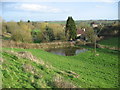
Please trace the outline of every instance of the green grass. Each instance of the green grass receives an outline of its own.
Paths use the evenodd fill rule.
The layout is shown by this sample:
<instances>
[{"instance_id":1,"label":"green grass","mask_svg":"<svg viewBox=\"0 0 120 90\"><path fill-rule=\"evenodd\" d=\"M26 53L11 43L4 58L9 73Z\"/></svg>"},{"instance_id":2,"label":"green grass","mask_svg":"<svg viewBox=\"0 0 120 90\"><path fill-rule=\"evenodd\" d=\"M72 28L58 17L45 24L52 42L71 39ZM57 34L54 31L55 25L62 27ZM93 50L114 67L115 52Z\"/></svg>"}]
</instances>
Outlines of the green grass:
<instances>
[{"instance_id":1,"label":"green grass","mask_svg":"<svg viewBox=\"0 0 120 90\"><path fill-rule=\"evenodd\" d=\"M112 37L107 39L106 39L99 42L99 44L104 45L106 45L112 47L120 47L120 46L117 45L120 44L118 40L118 37Z\"/></svg>"},{"instance_id":2,"label":"green grass","mask_svg":"<svg viewBox=\"0 0 120 90\"><path fill-rule=\"evenodd\" d=\"M42 71L41 67L43 67L39 65L39 66L35 63L29 60L25 59L19 59L15 56L7 53L3 53L3 55L4 61L2 65L3 81L3 86L1 87L6 88L32 88L36 87L37 88L42 88L47 87L49 86L45 85L44 84L45 79L40 77L40 75L45 75L45 77L47 77L47 73ZM24 70L23 65L30 65L35 69L36 69L36 73L34 74L30 73L32 72L25 71L25 68ZM35 77L39 77L40 78L35 78ZM39 71L37 71L38 68Z\"/></svg>"},{"instance_id":3,"label":"green grass","mask_svg":"<svg viewBox=\"0 0 120 90\"><path fill-rule=\"evenodd\" d=\"M81 53L75 56L61 56L46 52L42 50L36 49L17 49L17 48L13 50L17 52L20 51L27 51L32 52L33 55L40 59L41 59L49 65L51 65L56 68L55 70L43 67L45 68L42 71L41 68L42 66L39 65L30 61L31 60L19 59L14 59L15 57L6 53L3 53L3 57L5 60L3 67L7 67L1 71L4 73L3 76L7 74L7 76L3 78L3 86L6 87L10 86L11 87L43 87L41 86L48 87L53 87L51 84L50 86L48 82L52 82L51 81L54 75L58 74L64 77L64 78L78 87L85 88L117 88L118 86L118 51L114 51L105 49L97 49L97 53L99 53L99 56L94 57L94 55L92 51L93 49L83 53ZM38 71L36 74L42 73L43 75L42 81L40 78L34 80L41 82L41 83L33 85L32 85L30 80L29 78L34 76L34 74L32 74L29 72L25 73L22 69L22 67L21 67L23 63L26 63L31 65L37 69ZM74 76L66 75L59 72L62 71L67 72L69 70L81 75L77 78L72 77ZM3 48L3 50L10 50L10 48ZM9 75L11 75L11 77L15 77L12 79L14 80L10 79ZM21 79L20 82L18 82L16 81L20 79ZM41 85L43 81L45 85ZM13 73L17 74L17 76L13 75L15 74ZM14 82L10 83L11 80ZM19 84L22 82L23 82L23 84ZM14 71L14 73L12 72ZM17 78L18 77L20 78Z\"/></svg>"}]
</instances>

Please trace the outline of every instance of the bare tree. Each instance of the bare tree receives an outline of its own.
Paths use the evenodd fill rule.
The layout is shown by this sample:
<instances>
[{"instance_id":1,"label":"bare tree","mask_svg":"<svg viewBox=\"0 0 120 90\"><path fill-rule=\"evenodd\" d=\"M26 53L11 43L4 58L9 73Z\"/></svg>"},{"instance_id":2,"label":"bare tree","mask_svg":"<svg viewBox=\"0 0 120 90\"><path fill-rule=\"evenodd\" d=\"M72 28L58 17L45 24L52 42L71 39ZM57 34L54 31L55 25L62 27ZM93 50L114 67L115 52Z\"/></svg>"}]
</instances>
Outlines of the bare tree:
<instances>
[{"instance_id":1,"label":"bare tree","mask_svg":"<svg viewBox=\"0 0 120 90\"><path fill-rule=\"evenodd\" d=\"M103 27L102 23L101 25L100 23L100 28L98 32L98 25L93 22L94 23L91 23L92 26L94 30L94 53L96 57L96 50L97 44L96 42L97 40L96 41L97 37L101 31Z\"/></svg>"}]
</instances>

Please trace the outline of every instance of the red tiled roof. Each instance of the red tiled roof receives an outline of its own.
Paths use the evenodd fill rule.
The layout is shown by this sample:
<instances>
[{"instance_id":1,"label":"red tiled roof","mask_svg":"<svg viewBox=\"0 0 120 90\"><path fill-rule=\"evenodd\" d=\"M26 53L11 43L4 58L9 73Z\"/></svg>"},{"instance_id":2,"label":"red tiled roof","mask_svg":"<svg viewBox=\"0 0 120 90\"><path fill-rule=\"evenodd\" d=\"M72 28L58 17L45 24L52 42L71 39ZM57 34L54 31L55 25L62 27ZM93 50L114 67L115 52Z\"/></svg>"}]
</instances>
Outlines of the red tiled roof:
<instances>
[{"instance_id":1,"label":"red tiled roof","mask_svg":"<svg viewBox=\"0 0 120 90\"><path fill-rule=\"evenodd\" d=\"M78 29L77 32L77 34L84 34L84 31L82 29Z\"/></svg>"}]
</instances>

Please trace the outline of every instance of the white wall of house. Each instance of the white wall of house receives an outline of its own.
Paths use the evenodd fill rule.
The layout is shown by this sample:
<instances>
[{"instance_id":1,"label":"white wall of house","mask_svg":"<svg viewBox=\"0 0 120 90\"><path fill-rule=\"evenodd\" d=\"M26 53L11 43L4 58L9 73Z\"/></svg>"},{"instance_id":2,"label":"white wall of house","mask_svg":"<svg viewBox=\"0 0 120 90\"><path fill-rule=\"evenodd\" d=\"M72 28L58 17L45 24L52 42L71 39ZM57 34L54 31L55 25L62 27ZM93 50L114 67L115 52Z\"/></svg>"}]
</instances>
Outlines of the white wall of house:
<instances>
[{"instance_id":1,"label":"white wall of house","mask_svg":"<svg viewBox=\"0 0 120 90\"><path fill-rule=\"evenodd\" d=\"M96 27L98 27L98 25L96 24L91 25L95 28Z\"/></svg>"},{"instance_id":2,"label":"white wall of house","mask_svg":"<svg viewBox=\"0 0 120 90\"><path fill-rule=\"evenodd\" d=\"M77 37L81 36L81 34L77 34Z\"/></svg>"}]
</instances>

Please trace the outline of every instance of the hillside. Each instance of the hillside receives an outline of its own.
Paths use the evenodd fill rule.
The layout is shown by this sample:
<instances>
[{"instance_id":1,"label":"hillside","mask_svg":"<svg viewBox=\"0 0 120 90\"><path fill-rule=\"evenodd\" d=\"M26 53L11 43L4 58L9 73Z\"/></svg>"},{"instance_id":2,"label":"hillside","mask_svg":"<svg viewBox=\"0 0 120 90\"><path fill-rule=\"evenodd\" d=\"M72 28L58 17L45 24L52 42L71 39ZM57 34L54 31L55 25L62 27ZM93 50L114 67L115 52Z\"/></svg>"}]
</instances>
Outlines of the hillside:
<instances>
[{"instance_id":1,"label":"hillside","mask_svg":"<svg viewBox=\"0 0 120 90\"><path fill-rule=\"evenodd\" d=\"M110 47L116 47L120 47L119 44L120 46L120 43L118 39L120 37L110 37L108 38L107 38L103 40L100 41L99 44L104 45L106 45Z\"/></svg>"},{"instance_id":2,"label":"hillside","mask_svg":"<svg viewBox=\"0 0 120 90\"><path fill-rule=\"evenodd\" d=\"M46 63L42 60L35 57L29 52L17 52L19 53L9 51L5 51L1 54L3 54L3 62L2 66L3 65L2 69L3 77L3 88L44 88L61 87L59 84L56 84L62 80L61 83L65 83L64 84L62 87L66 87L64 85L66 85L68 87L76 87L72 84L71 84L64 80L64 78L60 75L56 73L58 72L62 72L58 69L57 69L48 63Z\"/></svg>"},{"instance_id":3,"label":"hillside","mask_svg":"<svg viewBox=\"0 0 120 90\"><path fill-rule=\"evenodd\" d=\"M98 49L99 56L94 57L92 51L90 50L86 52L79 54L75 56L62 56L56 55L37 49L19 49L15 48L11 51L10 52L11 48L3 48L3 53L2 51L3 59L2 65L3 81L3 88L56 88L54 87L60 88L58 87L64 88L71 87L71 88L75 87L84 88L117 88L118 86L118 53L119 52L110 50L104 49Z\"/></svg>"}]
</instances>

